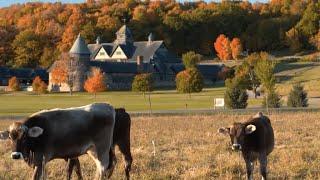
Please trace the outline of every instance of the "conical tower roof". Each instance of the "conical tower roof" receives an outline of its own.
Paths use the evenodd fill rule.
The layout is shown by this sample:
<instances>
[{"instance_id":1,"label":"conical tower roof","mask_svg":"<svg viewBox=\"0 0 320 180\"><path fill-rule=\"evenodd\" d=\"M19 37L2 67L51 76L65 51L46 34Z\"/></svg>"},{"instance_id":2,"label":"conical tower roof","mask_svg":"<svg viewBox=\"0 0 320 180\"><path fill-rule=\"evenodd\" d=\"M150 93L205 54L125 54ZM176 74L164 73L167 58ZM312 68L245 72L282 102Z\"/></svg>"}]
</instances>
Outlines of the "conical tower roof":
<instances>
[{"instance_id":1,"label":"conical tower roof","mask_svg":"<svg viewBox=\"0 0 320 180\"><path fill-rule=\"evenodd\" d=\"M69 52L71 54L89 55L91 54L88 48L86 43L83 38L79 34L72 47Z\"/></svg>"}]
</instances>

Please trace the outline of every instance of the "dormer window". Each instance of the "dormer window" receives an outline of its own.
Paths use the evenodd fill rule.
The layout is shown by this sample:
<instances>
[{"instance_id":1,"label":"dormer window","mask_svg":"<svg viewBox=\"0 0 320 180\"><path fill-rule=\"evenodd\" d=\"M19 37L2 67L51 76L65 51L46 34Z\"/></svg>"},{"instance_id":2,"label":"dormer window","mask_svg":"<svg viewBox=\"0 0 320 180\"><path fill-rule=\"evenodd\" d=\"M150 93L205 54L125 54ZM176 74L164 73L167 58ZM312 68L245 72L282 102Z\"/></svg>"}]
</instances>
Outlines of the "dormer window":
<instances>
[{"instance_id":1,"label":"dormer window","mask_svg":"<svg viewBox=\"0 0 320 180\"><path fill-rule=\"evenodd\" d=\"M118 51L117 50L116 55L121 55L121 53L122 52Z\"/></svg>"},{"instance_id":2,"label":"dormer window","mask_svg":"<svg viewBox=\"0 0 320 180\"><path fill-rule=\"evenodd\" d=\"M106 54L104 52L100 52L99 54L100 56L104 56Z\"/></svg>"}]
</instances>

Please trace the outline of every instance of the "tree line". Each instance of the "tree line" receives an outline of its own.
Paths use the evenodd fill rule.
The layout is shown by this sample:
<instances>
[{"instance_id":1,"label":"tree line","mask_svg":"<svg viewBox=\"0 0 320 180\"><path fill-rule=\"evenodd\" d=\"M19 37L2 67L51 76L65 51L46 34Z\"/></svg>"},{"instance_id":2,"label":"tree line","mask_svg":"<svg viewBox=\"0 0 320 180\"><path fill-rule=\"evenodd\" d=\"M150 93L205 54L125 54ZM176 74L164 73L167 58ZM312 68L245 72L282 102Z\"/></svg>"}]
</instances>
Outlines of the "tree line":
<instances>
[{"instance_id":1,"label":"tree line","mask_svg":"<svg viewBox=\"0 0 320 180\"><path fill-rule=\"evenodd\" d=\"M151 31L157 39L163 39L170 50L180 55L188 51L192 51L207 56L212 56L217 54L214 47L214 42L221 33L231 39L238 37L242 44L242 48L250 52L278 50L284 48L289 48L293 51L299 51L305 49L319 48L319 37L320 3L316 0L272 0L268 3L237 2L225 0L220 3L212 2L190 2L180 3L173 0L155 1L123 0L102 0L98 2L89 0L85 3L79 4L45 3L34 2L13 5L9 7L0 9L0 64L12 67L28 67L33 68L40 67L47 68L63 53L68 51L79 32L87 43L93 43L98 35L103 42L112 42L115 37L115 32L123 25L124 18L133 32L135 40L147 40L147 36ZM233 45L238 45L236 40Z\"/></svg>"}]
</instances>

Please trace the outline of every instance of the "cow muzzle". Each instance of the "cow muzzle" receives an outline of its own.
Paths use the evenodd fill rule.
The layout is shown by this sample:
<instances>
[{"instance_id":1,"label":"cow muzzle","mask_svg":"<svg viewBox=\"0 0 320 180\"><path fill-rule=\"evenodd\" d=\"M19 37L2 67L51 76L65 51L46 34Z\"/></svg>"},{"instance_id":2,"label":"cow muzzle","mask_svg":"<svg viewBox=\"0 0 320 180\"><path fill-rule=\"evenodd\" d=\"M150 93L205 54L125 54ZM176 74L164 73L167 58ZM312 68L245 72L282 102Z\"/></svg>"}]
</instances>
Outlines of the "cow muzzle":
<instances>
[{"instance_id":1,"label":"cow muzzle","mask_svg":"<svg viewBox=\"0 0 320 180\"><path fill-rule=\"evenodd\" d=\"M239 144L233 144L232 146L232 150L239 151L237 150L241 150L241 145Z\"/></svg>"},{"instance_id":2,"label":"cow muzzle","mask_svg":"<svg viewBox=\"0 0 320 180\"><path fill-rule=\"evenodd\" d=\"M23 159L23 156L21 152L12 152L11 154L11 158L14 159L18 160L19 159Z\"/></svg>"}]
</instances>

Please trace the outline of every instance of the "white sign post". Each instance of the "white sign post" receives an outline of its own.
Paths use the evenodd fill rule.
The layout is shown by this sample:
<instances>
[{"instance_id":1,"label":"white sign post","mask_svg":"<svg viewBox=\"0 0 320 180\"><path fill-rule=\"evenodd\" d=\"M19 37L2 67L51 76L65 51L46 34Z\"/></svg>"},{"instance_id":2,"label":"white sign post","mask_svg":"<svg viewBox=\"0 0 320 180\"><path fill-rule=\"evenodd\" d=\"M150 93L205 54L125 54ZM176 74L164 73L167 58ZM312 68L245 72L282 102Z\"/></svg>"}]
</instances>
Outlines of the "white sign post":
<instances>
[{"instance_id":1,"label":"white sign post","mask_svg":"<svg viewBox=\"0 0 320 180\"><path fill-rule=\"evenodd\" d=\"M223 107L224 110L225 105L224 98L214 98L214 109L216 109L216 107Z\"/></svg>"}]
</instances>

